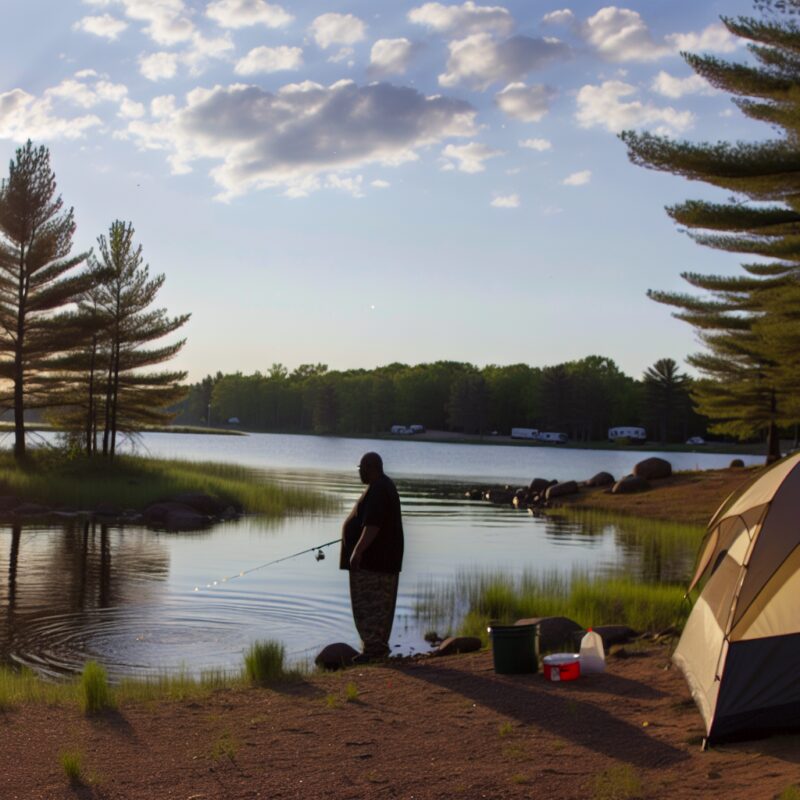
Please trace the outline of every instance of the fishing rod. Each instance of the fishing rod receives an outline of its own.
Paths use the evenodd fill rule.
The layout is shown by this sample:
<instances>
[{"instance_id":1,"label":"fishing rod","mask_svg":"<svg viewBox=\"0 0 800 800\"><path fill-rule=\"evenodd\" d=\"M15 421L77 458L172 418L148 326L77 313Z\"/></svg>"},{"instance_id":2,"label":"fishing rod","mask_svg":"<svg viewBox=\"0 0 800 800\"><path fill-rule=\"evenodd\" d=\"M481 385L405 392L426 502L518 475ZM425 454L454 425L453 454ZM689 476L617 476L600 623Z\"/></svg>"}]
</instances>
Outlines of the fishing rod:
<instances>
[{"instance_id":1,"label":"fishing rod","mask_svg":"<svg viewBox=\"0 0 800 800\"><path fill-rule=\"evenodd\" d=\"M210 589L220 584L231 581L267 567L284 561L289 560L304 554L316 551L315 557L317 561L323 560L325 556L322 550L327 547L341 542L341 537L326 543L314 546L290 555L285 556L256 566L233 575L206 584L205 589ZM194 587L193 592L200 592L200 585Z\"/></svg>"}]
</instances>

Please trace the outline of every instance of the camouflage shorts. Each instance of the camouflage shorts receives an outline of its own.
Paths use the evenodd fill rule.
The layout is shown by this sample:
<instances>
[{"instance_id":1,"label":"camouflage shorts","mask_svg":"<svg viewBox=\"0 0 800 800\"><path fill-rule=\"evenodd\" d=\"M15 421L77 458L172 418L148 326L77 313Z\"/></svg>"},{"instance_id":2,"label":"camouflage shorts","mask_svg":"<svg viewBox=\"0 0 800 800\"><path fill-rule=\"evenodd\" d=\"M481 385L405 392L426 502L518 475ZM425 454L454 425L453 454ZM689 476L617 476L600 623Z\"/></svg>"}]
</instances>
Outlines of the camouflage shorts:
<instances>
[{"instance_id":1,"label":"camouflage shorts","mask_svg":"<svg viewBox=\"0 0 800 800\"><path fill-rule=\"evenodd\" d=\"M393 623L399 577L398 573L387 573L368 570L355 570L351 569L349 573L350 577L350 590L353 615L356 628L362 640L362 652L372 658L383 658L390 653L389 639Z\"/></svg>"}]
</instances>

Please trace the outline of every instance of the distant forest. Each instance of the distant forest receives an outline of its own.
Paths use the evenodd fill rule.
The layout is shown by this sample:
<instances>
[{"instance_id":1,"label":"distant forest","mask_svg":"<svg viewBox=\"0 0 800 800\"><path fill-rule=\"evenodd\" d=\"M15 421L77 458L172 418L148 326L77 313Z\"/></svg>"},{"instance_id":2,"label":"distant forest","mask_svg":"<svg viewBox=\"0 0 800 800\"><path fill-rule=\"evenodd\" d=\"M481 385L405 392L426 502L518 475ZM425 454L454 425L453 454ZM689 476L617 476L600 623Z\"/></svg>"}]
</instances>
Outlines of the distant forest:
<instances>
[{"instance_id":1,"label":"distant forest","mask_svg":"<svg viewBox=\"0 0 800 800\"><path fill-rule=\"evenodd\" d=\"M566 433L572 441L606 440L609 426L638 425L646 427L651 441L683 441L691 435L705 435L708 420L694 413L690 396L692 382L671 359L660 359L638 380L625 375L611 359L593 355L580 360L541 368L520 364L479 368L469 363L442 361L412 366L396 363L370 370L328 371L326 364L302 365L290 373L281 363L250 375L216 373L191 386L186 398L177 408L176 423L222 425L235 417L244 428L261 431L326 434L374 434L388 431L392 425L420 424L429 429L477 434L508 434L512 427L529 427Z\"/></svg>"}]
</instances>

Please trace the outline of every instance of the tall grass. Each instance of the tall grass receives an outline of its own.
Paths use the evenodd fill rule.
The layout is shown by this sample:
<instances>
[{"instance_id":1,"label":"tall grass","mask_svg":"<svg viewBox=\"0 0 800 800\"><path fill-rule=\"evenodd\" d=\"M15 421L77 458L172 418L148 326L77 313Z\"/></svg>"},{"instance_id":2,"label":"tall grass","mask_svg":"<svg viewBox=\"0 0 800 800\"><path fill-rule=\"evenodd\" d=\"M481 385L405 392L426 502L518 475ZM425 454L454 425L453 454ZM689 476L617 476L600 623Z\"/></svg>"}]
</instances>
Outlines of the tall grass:
<instances>
[{"instance_id":1,"label":"tall grass","mask_svg":"<svg viewBox=\"0 0 800 800\"><path fill-rule=\"evenodd\" d=\"M607 624L625 624L642 631L660 630L672 626L682 627L688 615L689 605L683 601L684 588L675 585L645 583L630 577L612 577L594 576L577 570L567 575L556 572L542 574L527 572L516 578L497 571L459 572L453 584L443 586L431 585L417 604L417 615L428 622L456 629L462 635L477 636L487 643L487 626L491 622L508 624L522 618L548 616L567 616L585 627Z\"/></svg>"},{"instance_id":2,"label":"tall grass","mask_svg":"<svg viewBox=\"0 0 800 800\"><path fill-rule=\"evenodd\" d=\"M78 784L82 783L82 763L83 759L80 751L67 751L59 753L59 762L63 770L65 775L71 784Z\"/></svg>"},{"instance_id":3,"label":"tall grass","mask_svg":"<svg viewBox=\"0 0 800 800\"><path fill-rule=\"evenodd\" d=\"M320 493L299 488L282 486L268 480L257 470L237 465L208 462L193 462L118 455L111 464L99 459L67 459L57 451L33 451L25 464L18 466L9 452L0 452L0 492L15 495L21 499L80 508L90 508L101 502L119 507L140 509L154 502L189 492L202 492L233 504L240 504L246 511L277 517L294 513L328 511L337 508L336 501Z\"/></svg>"},{"instance_id":4,"label":"tall grass","mask_svg":"<svg viewBox=\"0 0 800 800\"><path fill-rule=\"evenodd\" d=\"M269 640L267 641L258 641L254 643L244 657L244 669L246 678L252 683L262 686L281 679L286 676L285 663L285 647L279 642Z\"/></svg>"},{"instance_id":5,"label":"tall grass","mask_svg":"<svg viewBox=\"0 0 800 800\"><path fill-rule=\"evenodd\" d=\"M108 682L107 670L95 662L91 661L85 665L80 678L80 702L81 708L85 714L96 714L113 707L114 703Z\"/></svg>"}]
</instances>

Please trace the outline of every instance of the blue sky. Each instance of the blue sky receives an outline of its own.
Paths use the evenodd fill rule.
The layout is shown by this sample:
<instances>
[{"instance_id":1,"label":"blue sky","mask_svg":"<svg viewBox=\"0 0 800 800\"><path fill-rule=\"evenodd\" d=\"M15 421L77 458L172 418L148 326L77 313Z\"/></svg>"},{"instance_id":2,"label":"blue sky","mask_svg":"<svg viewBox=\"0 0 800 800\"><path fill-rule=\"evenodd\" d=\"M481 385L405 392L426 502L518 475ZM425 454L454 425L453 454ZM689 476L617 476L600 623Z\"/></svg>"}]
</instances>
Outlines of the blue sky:
<instances>
[{"instance_id":1,"label":"blue sky","mask_svg":"<svg viewBox=\"0 0 800 800\"><path fill-rule=\"evenodd\" d=\"M738 270L737 257L706 251L677 231L662 208L690 197L725 197L704 186L632 166L616 133L624 128L647 129L696 140L763 139L770 131L745 119L728 98L693 76L678 51L710 52L735 60L747 54L721 27L718 17L752 13L749 1L644 0L616 6L595 2L424 3L326 2L267 3L262 0L28 0L4 5L0 45L0 155L7 160L27 137L50 147L62 198L76 209L76 248L90 248L115 218L132 221L152 270L168 275L160 299L173 313L192 312L187 345L177 362L195 380L210 372L267 370L272 363L324 362L335 369L448 359L485 363L551 364L595 353L609 356L633 376L663 356L681 360L696 348L691 329L645 297L647 288L683 290L680 271L728 273Z\"/></svg>"}]
</instances>

